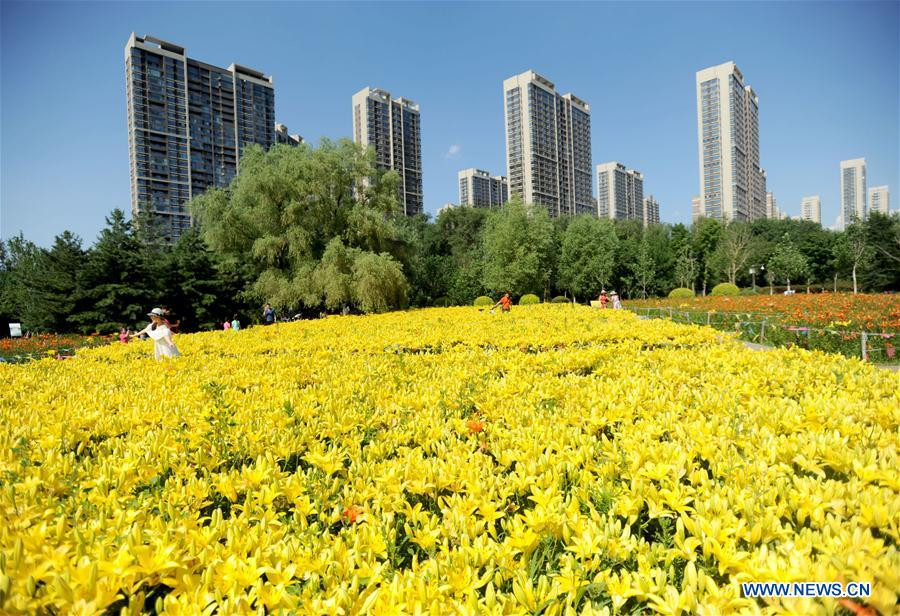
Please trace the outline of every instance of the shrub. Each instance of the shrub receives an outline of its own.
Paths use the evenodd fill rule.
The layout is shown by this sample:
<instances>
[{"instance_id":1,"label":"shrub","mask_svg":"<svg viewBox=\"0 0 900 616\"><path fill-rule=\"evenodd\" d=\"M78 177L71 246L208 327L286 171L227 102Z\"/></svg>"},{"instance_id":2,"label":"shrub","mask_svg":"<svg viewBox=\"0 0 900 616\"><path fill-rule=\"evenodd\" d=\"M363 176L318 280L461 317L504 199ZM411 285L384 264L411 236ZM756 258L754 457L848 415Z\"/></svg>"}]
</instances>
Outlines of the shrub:
<instances>
[{"instance_id":1,"label":"shrub","mask_svg":"<svg viewBox=\"0 0 900 616\"><path fill-rule=\"evenodd\" d=\"M432 302L433 306L438 307L448 307L452 305L452 301L446 296L441 297L437 298Z\"/></svg>"},{"instance_id":2,"label":"shrub","mask_svg":"<svg viewBox=\"0 0 900 616\"><path fill-rule=\"evenodd\" d=\"M740 294L740 288L733 284L725 282L718 284L712 289L711 294L713 296L736 296Z\"/></svg>"},{"instance_id":3,"label":"shrub","mask_svg":"<svg viewBox=\"0 0 900 616\"><path fill-rule=\"evenodd\" d=\"M744 288L740 290L740 295L745 296L751 296L755 295L760 294L761 288L758 287L755 291L753 288Z\"/></svg>"},{"instance_id":4,"label":"shrub","mask_svg":"<svg viewBox=\"0 0 900 616\"><path fill-rule=\"evenodd\" d=\"M491 306L495 303L490 297L484 296L480 296L474 300L473 305L477 307L487 306Z\"/></svg>"},{"instance_id":5,"label":"shrub","mask_svg":"<svg viewBox=\"0 0 900 616\"><path fill-rule=\"evenodd\" d=\"M679 299L691 298L695 296L694 291L688 288L680 287L674 289L669 293L668 298Z\"/></svg>"},{"instance_id":6,"label":"shrub","mask_svg":"<svg viewBox=\"0 0 900 616\"><path fill-rule=\"evenodd\" d=\"M555 296L551 301L551 303L570 303L569 299L563 296Z\"/></svg>"},{"instance_id":7,"label":"shrub","mask_svg":"<svg viewBox=\"0 0 900 616\"><path fill-rule=\"evenodd\" d=\"M519 301L519 305L531 305L540 303L539 297L533 294L526 294L521 297Z\"/></svg>"}]
</instances>

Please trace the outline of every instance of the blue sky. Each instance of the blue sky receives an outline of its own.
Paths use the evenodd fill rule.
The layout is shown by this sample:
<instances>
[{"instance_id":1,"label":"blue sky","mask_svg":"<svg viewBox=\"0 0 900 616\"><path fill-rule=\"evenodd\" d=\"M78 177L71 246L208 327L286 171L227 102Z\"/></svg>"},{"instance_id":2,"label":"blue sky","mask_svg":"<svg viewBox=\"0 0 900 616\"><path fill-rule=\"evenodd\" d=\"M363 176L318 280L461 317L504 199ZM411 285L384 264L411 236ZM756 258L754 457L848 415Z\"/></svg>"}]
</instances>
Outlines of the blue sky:
<instances>
[{"instance_id":1,"label":"blue sky","mask_svg":"<svg viewBox=\"0 0 900 616\"><path fill-rule=\"evenodd\" d=\"M731 59L760 96L761 161L781 209L797 215L802 195L820 194L825 225L832 224L838 212L839 160L866 156L869 185L889 185L895 210L900 199L898 148L900 96L900 16L897 2L615 3L178 3L3 2L0 10L0 238L20 233L44 246L66 228L92 243L112 208L130 209L123 47L133 30L184 45L191 57L223 67L235 61L275 76L277 118L309 140L351 135L351 95L368 84L414 100L421 105L425 207L432 215L443 203L457 201L457 171L471 166L505 174L502 80L531 68L591 104L593 163L616 160L645 173L645 192L658 197L663 222L690 222L690 198L699 191L694 72Z\"/></svg>"}]
</instances>

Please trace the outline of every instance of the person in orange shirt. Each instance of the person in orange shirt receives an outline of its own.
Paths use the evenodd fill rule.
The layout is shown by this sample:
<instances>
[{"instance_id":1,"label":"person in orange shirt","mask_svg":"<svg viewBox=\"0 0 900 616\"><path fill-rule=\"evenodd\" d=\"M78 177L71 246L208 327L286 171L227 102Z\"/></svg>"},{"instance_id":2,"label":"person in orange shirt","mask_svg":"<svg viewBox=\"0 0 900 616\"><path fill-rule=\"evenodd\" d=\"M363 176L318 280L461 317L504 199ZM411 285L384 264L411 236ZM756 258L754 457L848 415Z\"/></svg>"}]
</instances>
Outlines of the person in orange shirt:
<instances>
[{"instance_id":1,"label":"person in orange shirt","mask_svg":"<svg viewBox=\"0 0 900 616\"><path fill-rule=\"evenodd\" d=\"M497 306L501 306L501 311L505 313L510 312L512 301L508 292L507 291L500 299L491 309L492 312Z\"/></svg>"}]
</instances>

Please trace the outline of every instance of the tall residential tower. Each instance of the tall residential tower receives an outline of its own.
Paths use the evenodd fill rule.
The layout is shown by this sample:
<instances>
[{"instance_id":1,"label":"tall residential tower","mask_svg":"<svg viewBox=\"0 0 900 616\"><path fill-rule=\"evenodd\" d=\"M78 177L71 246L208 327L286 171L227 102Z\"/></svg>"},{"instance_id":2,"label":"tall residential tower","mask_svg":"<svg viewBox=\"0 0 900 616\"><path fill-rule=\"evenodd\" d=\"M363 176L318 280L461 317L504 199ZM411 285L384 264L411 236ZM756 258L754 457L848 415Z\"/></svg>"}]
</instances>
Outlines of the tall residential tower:
<instances>
[{"instance_id":1,"label":"tall residential tower","mask_svg":"<svg viewBox=\"0 0 900 616\"><path fill-rule=\"evenodd\" d=\"M593 213L595 209L592 192L590 109L588 104L571 94L560 95L549 80L530 70L505 80L503 84L509 190L527 203L538 203L546 206L551 216L570 214Z\"/></svg>"},{"instance_id":2,"label":"tall residential tower","mask_svg":"<svg viewBox=\"0 0 900 616\"><path fill-rule=\"evenodd\" d=\"M271 146L275 138L274 119L274 88L272 78L258 71L234 64L225 69L188 58L183 47L150 36L138 37L132 33L125 47L127 108L131 178L132 213L148 212L161 223L163 234L170 240L175 240L192 223L187 203L208 188L227 186L237 173L241 154L248 144L258 144L265 148Z\"/></svg>"},{"instance_id":3,"label":"tall residential tower","mask_svg":"<svg viewBox=\"0 0 900 616\"><path fill-rule=\"evenodd\" d=\"M857 158L840 162L840 171L841 225L845 228L855 220L865 220L868 214L866 176L866 158Z\"/></svg>"},{"instance_id":4,"label":"tall residential tower","mask_svg":"<svg viewBox=\"0 0 900 616\"><path fill-rule=\"evenodd\" d=\"M375 88L366 87L352 96L353 117L353 138L356 143L374 148L377 168L396 171L400 179L398 190L401 209L407 215L415 215L423 212L420 112L419 106L410 100L402 98L392 98L389 92Z\"/></svg>"},{"instance_id":5,"label":"tall residential tower","mask_svg":"<svg viewBox=\"0 0 900 616\"><path fill-rule=\"evenodd\" d=\"M700 209L703 216L727 220L752 220L765 217L766 175L760 166L759 147L759 103L757 93L743 83L743 75L733 61L696 72L696 84L700 185Z\"/></svg>"}]
</instances>

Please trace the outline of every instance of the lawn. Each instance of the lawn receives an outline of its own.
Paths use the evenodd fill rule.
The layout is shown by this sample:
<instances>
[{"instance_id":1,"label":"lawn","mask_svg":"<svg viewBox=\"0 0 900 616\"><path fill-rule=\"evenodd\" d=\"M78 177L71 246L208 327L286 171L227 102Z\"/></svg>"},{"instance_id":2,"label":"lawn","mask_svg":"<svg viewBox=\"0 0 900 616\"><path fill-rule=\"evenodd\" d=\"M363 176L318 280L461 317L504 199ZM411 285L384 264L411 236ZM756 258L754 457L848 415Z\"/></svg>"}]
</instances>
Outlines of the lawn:
<instances>
[{"instance_id":1,"label":"lawn","mask_svg":"<svg viewBox=\"0 0 900 616\"><path fill-rule=\"evenodd\" d=\"M310 614L390 613L596 614L761 612L823 614L842 609L834 599L752 599L742 596L741 581L868 581L873 595L854 604L892 613L900 590L898 443L900 376L839 355L788 348L757 354L712 328L641 319L626 311L602 311L568 305L536 305L497 315L474 308L439 308L364 317L336 317L240 331L178 335L183 358L155 363L149 341L84 350L74 359L0 367L0 613L107 613L234 614L258 611Z\"/></svg>"}]
</instances>

